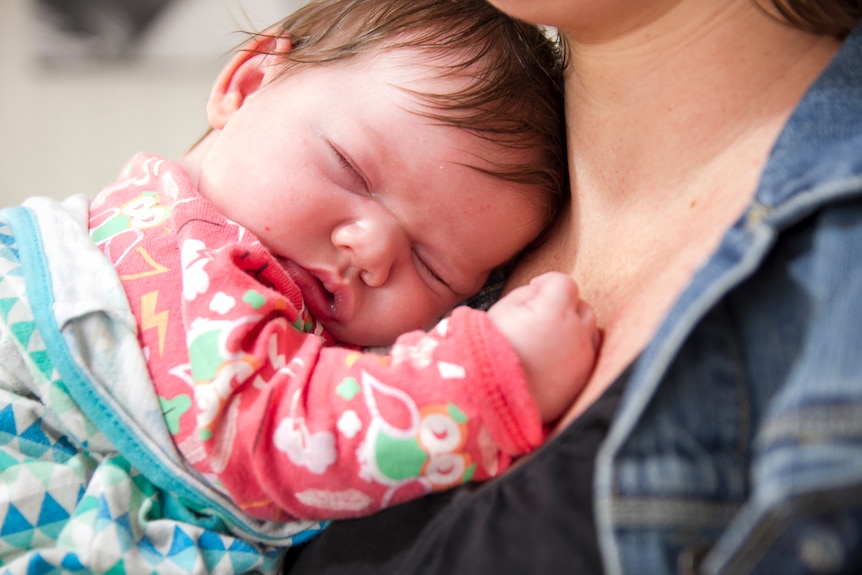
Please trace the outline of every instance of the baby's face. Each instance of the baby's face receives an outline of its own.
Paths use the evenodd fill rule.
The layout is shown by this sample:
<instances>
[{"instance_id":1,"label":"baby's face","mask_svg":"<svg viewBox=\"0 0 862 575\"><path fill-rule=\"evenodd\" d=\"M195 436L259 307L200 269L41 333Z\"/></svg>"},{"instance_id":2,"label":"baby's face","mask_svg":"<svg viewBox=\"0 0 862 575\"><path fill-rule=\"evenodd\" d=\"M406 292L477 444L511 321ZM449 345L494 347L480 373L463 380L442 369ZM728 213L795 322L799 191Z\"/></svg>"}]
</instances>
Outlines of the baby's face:
<instances>
[{"instance_id":1,"label":"baby's face","mask_svg":"<svg viewBox=\"0 0 862 575\"><path fill-rule=\"evenodd\" d=\"M427 69L393 53L352 61L345 65L305 67L251 94L215 136L200 169L199 191L231 219L255 233L302 289L308 308L337 340L360 345L386 345L407 330L430 327L443 313L480 289L490 271L516 254L539 232L545 214L536 206L536 191L508 183L470 167L503 161L508 153L475 136L449 126L437 125L415 113L417 101L401 87L430 91Z\"/></svg>"}]
</instances>

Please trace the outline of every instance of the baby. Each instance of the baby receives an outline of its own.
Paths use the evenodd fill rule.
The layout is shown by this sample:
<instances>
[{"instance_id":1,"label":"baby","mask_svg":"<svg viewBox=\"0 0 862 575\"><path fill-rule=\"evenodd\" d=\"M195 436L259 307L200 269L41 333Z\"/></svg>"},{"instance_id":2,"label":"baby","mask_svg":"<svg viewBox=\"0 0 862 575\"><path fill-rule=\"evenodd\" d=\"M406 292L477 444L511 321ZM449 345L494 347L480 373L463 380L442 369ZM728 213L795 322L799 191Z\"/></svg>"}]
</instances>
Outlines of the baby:
<instances>
[{"instance_id":1,"label":"baby","mask_svg":"<svg viewBox=\"0 0 862 575\"><path fill-rule=\"evenodd\" d=\"M547 274L505 296L486 313L456 305L478 292L491 273L539 240L554 219L566 188L560 62L554 44L537 29L512 20L480 0L314 0L274 28L253 36L220 73L206 106L211 131L177 162L142 153L131 160L119 181L103 190L89 205L89 236L114 267L132 312L149 379L149 392L119 378L100 387L98 370L88 366L80 390L69 384L71 397L113 446L157 488L176 495L199 516L215 516L264 541L265 522L295 522L290 536L317 528L299 519L328 519L366 514L433 490L492 477L544 440L544 424L554 421L575 397L591 371L598 342L594 316L566 274ZM78 330L73 347L100 361L121 351ZM180 457L155 438L160 432L147 403L154 390L162 421ZM389 354L362 352L365 347L393 344ZM91 451L96 443L73 438L69 442Z\"/></svg>"}]
</instances>

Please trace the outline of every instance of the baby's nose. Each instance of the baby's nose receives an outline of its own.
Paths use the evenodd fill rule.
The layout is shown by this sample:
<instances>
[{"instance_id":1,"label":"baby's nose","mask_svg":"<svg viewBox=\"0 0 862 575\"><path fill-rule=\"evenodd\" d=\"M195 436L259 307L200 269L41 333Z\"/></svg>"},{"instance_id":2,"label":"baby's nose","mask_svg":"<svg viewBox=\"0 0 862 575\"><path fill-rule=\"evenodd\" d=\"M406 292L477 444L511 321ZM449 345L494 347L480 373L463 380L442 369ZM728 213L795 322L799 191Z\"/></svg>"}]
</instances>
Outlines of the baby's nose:
<instances>
[{"instance_id":1,"label":"baby's nose","mask_svg":"<svg viewBox=\"0 0 862 575\"><path fill-rule=\"evenodd\" d=\"M333 234L333 244L347 250L351 255L352 264L358 269L359 276L365 284L371 287L380 287L387 281L396 262L407 244L404 232L393 218L379 217L359 220L340 226Z\"/></svg>"}]
</instances>

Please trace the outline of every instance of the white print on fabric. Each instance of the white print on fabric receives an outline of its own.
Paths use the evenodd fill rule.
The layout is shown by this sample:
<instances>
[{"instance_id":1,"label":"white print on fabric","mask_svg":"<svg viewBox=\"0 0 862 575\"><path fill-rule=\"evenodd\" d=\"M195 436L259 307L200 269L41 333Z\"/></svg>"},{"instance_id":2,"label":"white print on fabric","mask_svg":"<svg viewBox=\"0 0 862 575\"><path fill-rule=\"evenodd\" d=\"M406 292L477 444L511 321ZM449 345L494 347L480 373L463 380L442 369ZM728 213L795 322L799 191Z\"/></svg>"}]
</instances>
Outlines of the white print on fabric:
<instances>
[{"instance_id":1,"label":"white print on fabric","mask_svg":"<svg viewBox=\"0 0 862 575\"><path fill-rule=\"evenodd\" d=\"M339 432L351 439L362 430L362 423L361 419L355 411L351 410L346 410L339 418L337 425Z\"/></svg>"},{"instance_id":2,"label":"white print on fabric","mask_svg":"<svg viewBox=\"0 0 862 575\"><path fill-rule=\"evenodd\" d=\"M422 369L426 368L432 363L435 350L439 345L439 340L429 336L424 336L414 345L401 345L397 344L393 347L391 352L393 365L398 365L404 363L408 363L418 369Z\"/></svg>"},{"instance_id":3,"label":"white print on fabric","mask_svg":"<svg viewBox=\"0 0 862 575\"><path fill-rule=\"evenodd\" d=\"M475 465L466 454L461 452L467 437L467 417L453 404L428 405L420 408L409 394L402 390L385 384L363 370L361 378L363 397L371 418L362 443L356 451L360 466L360 477L389 487L381 503L387 507L398 490L412 485L420 487L423 492L449 487L463 482L473 475ZM396 404L400 405L397 423L390 418L394 414L383 411L391 411Z\"/></svg>"},{"instance_id":4,"label":"white print on fabric","mask_svg":"<svg viewBox=\"0 0 862 575\"><path fill-rule=\"evenodd\" d=\"M239 402L235 401L229 405L225 419L225 422L221 429L223 434L218 441L212 442L211 452L210 467L213 473L220 474L225 470L229 462L232 453L232 449L238 430L238 420L240 412Z\"/></svg>"},{"instance_id":5,"label":"white print on fabric","mask_svg":"<svg viewBox=\"0 0 862 575\"><path fill-rule=\"evenodd\" d=\"M306 506L329 510L358 512L372 505L374 500L360 491L352 489L337 492L325 490L310 489L296 493L296 499Z\"/></svg>"},{"instance_id":6,"label":"white print on fabric","mask_svg":"<svg viewBox=\"0 0 862 575\"><path fill-rule=\"evenodd\" d=\"M183 271L183 296L186 301L193 301L197 296L205 293L209 288L209 278L204 268L211 260L201 254L207 249L205 245L202 241L194 239L189 239L184 241L181 247L181 263Z\"/></svg>"},{"instance_id":7,"label":"white print on fabric","mask_svg":"<svg viewBox=\"0 0 862 575\"><path fill-rule=\"evenodd\" d=\"M219 414L226 399L231 395L232 387L232 381L244 381L253 375L254 368L247 361L234 361L223 363L215 378L208 383L202 383L195 386L194 397L197 409L197 422L199 429L208 428Z\"/></svg>"},{"instance_id":8,"label":"white print on fabric","mask_svg":"<svg viewBox=\"0 0 862 575\"><path fill-rule=\"evenodd\" d=\"M147 195L141 195L124 205L121 209L120 213L130 218L129 227L137 229L145 229L159 225L165 220L167 213L166 208L161 205L157 196Z\"/></svg>"},{"instance_id":9,"label":"white print on fabric","mask_svg":"<svg viewBox=\"0 0 862 575\"><path fill-rule=\"evenodd\" d=\"M462 379L466 378L466 371L463 366L446 362L438 362L437 365L440 376L444 379Z\"/></svg>"},{"instance_id":10,"label":"white print on fabric","mask_svg":"<svg viewBox=\"0 0 862 575\"><path fill-rule=\"evenodd\" d=\"M236 306L236 299L233 297L223 292L218 292L213 297L208 308L217 314L224 315L230 312Z\"/></svg>"},{"instance_id":11,"label":"white print on fabric","mask_svg":"<svg viewBox=\"0 0 862 575\"><path fill-rule=\"evenodd\" d=\"M276 448L285 453L292 463L298 466L303 467L316 474L323 474L336 460L335 437L330 431L310 432L307 428L303 418L293 418L300 395L300 391L295 391L291 401L291 416L283 419L279 424L274 434L273 441Z\"/></svg>"}]
</instances>

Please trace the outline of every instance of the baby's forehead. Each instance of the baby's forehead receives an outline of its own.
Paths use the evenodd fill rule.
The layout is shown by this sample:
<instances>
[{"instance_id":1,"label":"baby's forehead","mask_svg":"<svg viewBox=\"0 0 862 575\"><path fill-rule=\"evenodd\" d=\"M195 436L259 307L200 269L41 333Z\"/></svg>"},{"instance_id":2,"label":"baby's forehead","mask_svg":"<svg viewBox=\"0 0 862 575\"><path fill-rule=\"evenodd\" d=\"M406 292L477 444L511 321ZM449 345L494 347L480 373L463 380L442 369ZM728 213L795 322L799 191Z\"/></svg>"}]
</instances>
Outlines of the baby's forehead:
<instances>
[{"instance_id":1,"label":"baby's forehead","mask_svg":"<svg viewBox=\"0 0 862 575\"><path fill-rule=\"evenodd\" d=\"M387 42L381 42L372 49L340 62L331 62L326 65L382 69L386 81L408 96L400 103L406 110L424 118L427 122L469 134L476 145L471 144L469 152L458 157L461 165L498 179L501 187L509 187L514 183L519 193L531 197L531 219L535 213L548 224L558 211L563 193L564 154L548 137L550 121L539 113L525 101L514 102L509 98L501 98L499 89L502 78L484 74L498 64L492 55L475 53L476 47L471 45L441 48L437 45L424 45L394 38Z\"/></svg>"},{"instance_id":2,"label":"baby's forehead","mask_svg":"<svg viewBox=\"0 0 862 575\"><path fill-rule=\"evenodd\" d=\"M346 61L348 66L352 62L359 65L382 61L402 72L405 83L412 81L436 82L441 85L450 82L464 84L488 83L488 79L483 77L482 70L492 65L489 61L489 56L477 57L469 46L453 46L449 47L402 44L395 42L388 42L374 47L366 53L357 55ZM447 92L451 91L451 87L447 87Z\"/></svg>"}]
</instances>

